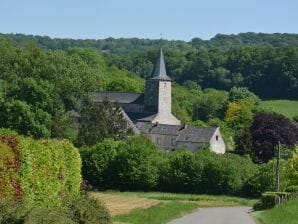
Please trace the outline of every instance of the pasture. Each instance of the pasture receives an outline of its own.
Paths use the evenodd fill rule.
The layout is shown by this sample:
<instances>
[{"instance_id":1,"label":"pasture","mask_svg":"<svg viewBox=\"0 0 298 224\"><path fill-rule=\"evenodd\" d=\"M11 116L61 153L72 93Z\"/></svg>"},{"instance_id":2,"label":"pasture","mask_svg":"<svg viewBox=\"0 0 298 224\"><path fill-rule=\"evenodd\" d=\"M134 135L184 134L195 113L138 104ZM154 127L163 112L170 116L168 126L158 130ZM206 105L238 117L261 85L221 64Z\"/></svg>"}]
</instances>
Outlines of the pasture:
<instances>
[{"instance_id":1,"label":"pasture","mask_svg":"<svg viewBox=\"0 0 298 224\"><path fill-rule=\"evenodd\" d=\"M265 111L270 111L282 114L291 119L295 116L298 115L298 100L289 100L283 99L285 100L267 100L261 101L260 108L267 110Z\"/></svg>"}]
</instances>

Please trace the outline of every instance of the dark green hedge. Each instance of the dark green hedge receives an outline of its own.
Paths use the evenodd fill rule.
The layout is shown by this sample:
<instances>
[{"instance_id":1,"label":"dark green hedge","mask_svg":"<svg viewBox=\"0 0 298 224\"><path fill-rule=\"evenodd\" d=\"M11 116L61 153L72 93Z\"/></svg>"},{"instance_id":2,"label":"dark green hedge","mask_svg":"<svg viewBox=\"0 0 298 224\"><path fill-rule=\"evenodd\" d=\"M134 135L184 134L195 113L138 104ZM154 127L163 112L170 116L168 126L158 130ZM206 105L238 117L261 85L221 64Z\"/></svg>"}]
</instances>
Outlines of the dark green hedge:
<instances>
[{"instance_id":1,"label":"dark green hedge","mask_svg":"<svg viewBox=\"0 0 298 224\"><path fill-rule=\"evenodd\" d=\"M298 193L298 185L290 185L292 186L288 186L285 191L287 192L294 193Z\"/></svg>"},{"instance_id":2,"label":"dark green hedge","mask_svg":"<svg viewBox=\"0 0 298 224\"><path fill-rule=\"evenodd\" d=\"M285 198L285 199L291 194L287 192L266 192L264 193L263 193L260 199L254 206L254 210L260 210L273 208L278 202L281 198Z\"/></svg>"},{"instance_id":3,"label":"dark green hedge","mask_svg":"<svg viewBox=\"0 0 298 224\"><path fill-rule=\"evenodd\" d=\"M27 138L8 132L2 130L0 133L0 174L1 179L0 192L0 197L19 196L26 202L42 206L57 206L61 204L62 198L76 196L79 194L81 178L81 160L78 150L72 144L67 141L49 140L35 140L31 138Z\"/></svg>"},{"instance_id":4,"label":"dark green hedge","mask_svg":"<svg viewBox=\"0 0 298 224\"><path fill-rule=\"evenodd\" d=\"M133 136L126 140L117 142L110 140L106 140L90 148L81 148L81 154L83 161L83 177L97 189L108 189L142 191L164 191L190 193L224 194L249 196L244 188L246 183L256 172L256 166L251 159L232 154L218 155L207 150L203 150L197 153L193 153L188 150L179 150L176 152L168 154L159 149L145 136Z\"/></svg>"}]
</instances>

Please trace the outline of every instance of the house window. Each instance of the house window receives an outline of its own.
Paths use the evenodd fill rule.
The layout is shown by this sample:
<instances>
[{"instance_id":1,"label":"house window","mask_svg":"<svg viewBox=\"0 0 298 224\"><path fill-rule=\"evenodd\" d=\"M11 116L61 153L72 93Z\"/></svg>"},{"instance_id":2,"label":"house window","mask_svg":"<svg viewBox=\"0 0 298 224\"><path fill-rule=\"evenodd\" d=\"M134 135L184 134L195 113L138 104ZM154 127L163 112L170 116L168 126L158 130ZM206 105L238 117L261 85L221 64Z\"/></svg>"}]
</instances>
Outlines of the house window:
<instances>
[{"instance_id":1,"label":"house window","mask_svg":"<svg viewBox=\"0 0 298 224\"><path fill-rule=\"evenodd\" d=\"M219 137L220 136L216 135L216 141L218 141Z\"/></svg>"},{"instance_id":2,"label":"house window","mask_svg":"<svg viewBox=\"0 0 298 224\"><path fill-rule=\"evenodd\" d=\"M156 140L157 144L160 144L160 138L158 136Z\"/></svg>"},{"instance_id":3,"label":"house window","mask_svg":"<svg viewBox=\"0 0 298 224\"><path fill-rule=\"evenodd\" d=\"M172 138L172 145L174 146L176 142L176 139L174 138Z\"/></svg>"}]
</instances>

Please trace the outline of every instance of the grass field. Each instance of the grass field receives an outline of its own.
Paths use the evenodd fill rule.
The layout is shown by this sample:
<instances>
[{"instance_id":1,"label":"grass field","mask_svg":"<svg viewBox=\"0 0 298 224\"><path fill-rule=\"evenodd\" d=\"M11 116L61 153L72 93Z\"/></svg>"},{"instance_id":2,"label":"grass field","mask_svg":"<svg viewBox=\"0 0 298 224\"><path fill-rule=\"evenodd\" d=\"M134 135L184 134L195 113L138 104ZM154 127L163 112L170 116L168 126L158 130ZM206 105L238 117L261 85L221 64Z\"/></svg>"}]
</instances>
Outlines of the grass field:
<instances>
[{"instance_id":1,"label":"grass field","mask_svg":"<svg viewBox=\"0 0 298 224\"><path fill-rule=\"evenodd\" d=\"M297 200L290 201L275 207L273 209L262 211L252 213L254 217L258 220L260 224L297 224L298 222L298 199L295 199Z\"/></svg>"},{"instance_id":2,"label":"grass field","mask_svg":"<svg viewBox=\"0 0 298 224\"><path fill-rule=\"evenodd\" d=\"M115 195L119 195L132 197L152 199L164 201L191 201L197 203L200 207L229 206L236 206L240 205L253 206L253 205L257 200L248 199L236 197L221 195L215 195L193 194L182 194L174 193L152 192L114 192L110 191L112 192L107 192L107 193Z\"/></svg>"},{"instance_id":3,"label":"grass field","mask_svg":"<svg viewBox=\"0 0 298 224\"><path fill-rule=\"evenodd\" d=\"M271 111L282 114L292 119L294 115L295 116L298 115L298 100L264 100L263 102L262 100L260 107L265 109Z\"/></svg>"},{"instance_id":4,"label":"grass field","mask_svg":"<svg viewBox=\"0 0 298 224\"><path fill-rule=\"evenodd\" d=\"M143 224L158 224L165 223L173 219L178 218L186 214L196 210L199 206L195 203L189 202L181 202L172 201L168 202L162 202L159 204L146 209L136 209L131 212L127 214L116 216L113 219L114 222L122 223Z\"/></svg>"},{"instance_id":5,"label":"grass field","mask_svg":"<svg viewBox=\"0 0 298 224\"><path fill-rule=\"evenodd\" d=\"M106 192L92 192L91 195L105 203L113 218L114 224L124 223L139 224L139 223L146 224L162 224L191 212L201 207L235 206L244 205L252 206L257 200L250 200L241 198L217 195L180 194L156 192L122 192L108 191Z\"/></svg>"}]
</instances>

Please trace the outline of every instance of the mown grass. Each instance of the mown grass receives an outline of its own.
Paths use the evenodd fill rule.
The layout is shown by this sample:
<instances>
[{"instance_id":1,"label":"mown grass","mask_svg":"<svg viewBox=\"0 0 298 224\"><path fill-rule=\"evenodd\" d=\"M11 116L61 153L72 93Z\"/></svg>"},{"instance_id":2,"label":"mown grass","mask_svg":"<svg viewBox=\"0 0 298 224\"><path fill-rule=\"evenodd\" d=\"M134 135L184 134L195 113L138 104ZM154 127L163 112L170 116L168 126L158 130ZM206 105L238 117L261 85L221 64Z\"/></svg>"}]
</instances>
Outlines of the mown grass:
<instances>
[{"instance_id":1,"label":"mown grass","mask_svg":"<svg viewBox=\"0 0 298 224\"><path fill-rule=\"evenodd\" d=\"M198 207L199 206L195 203L189 202L182 202L173 201L169 202L163 202L159 204L146 209L135 209L133 210L128 214L121 215L113 217L113 222L116 223L120 223L141 224L160 224L165 223L176 218L178 218L192 211L195 211Z\"/></svg>"},{"instance_id":2,"label":"mown grass","mask_svg":"<svg viewBox=\"0 0 298 224\"><path fill-rule=\"evenodd\" d=\"M286 116L291 119L295 116L298 115L298 100L265 100L261 102L260 107L266 110L271 111L282 114Z\"/></svg>"},{"instance_id":3,"label":"mown grass","mask_svg":"<svg viewBox=\"0 0 298 224\"><path fill-rule=\"evenodd\" d=\"M259 222L261 224L297 224L298 222L298 199L292 201L286 202L269 210L254 212L253 215Z\"/></svg>"},{"instance_id":4,"label":"mown grass","mask_svg":"<svg viewBox=\"0 0 298 224\"><path fill-rule=\"evenodd\" d=\"M189 201L196 202L200 207L223 206L235 206L240 205L253 206L253 204L257 201L255 200L229 196L223 195L215 195L193 194L182 194L174 193L152 192L121 192L109 191L105 193L113 194L122 195L133 197L135 197L153 199L165 201Z\"/></svg>"}]
</instances>

